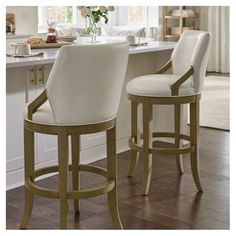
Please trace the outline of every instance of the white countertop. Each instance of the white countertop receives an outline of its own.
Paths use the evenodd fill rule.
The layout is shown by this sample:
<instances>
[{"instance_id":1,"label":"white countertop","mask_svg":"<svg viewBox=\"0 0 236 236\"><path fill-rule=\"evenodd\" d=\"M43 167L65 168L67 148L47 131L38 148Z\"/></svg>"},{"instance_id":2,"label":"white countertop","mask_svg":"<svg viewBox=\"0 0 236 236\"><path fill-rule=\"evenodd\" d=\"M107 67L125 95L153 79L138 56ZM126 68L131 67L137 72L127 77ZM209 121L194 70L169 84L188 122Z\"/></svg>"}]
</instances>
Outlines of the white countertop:
<instances>
[{"instance_id":1,"label":"white countertop","mask_svg":"<svg viewBox=\"0 0 236 236\"><path fill-rule=\"evenodd\" d=\"M32 34L23 34L19 35L15 34L7 34L6 37L6 39L15 39L28 38L32 36Z\"/></svg>"},{"instance_id":2,"label":"white countertop","mask_svg":"<svg viewBox=\"0 0 236 236\"><path fill-rule=\"evenodd\" d=\"M56 57L59 50L59 48L54 48L52 49L35 49L31 51L34 52L43 52L44 54L40 56L24 58L8 57L7 55L6 60L6 68L12 68L26 66L49 64L54 63ZM131 46L129 50L129 54L136 54L143 53L160 51L165 50L170 50L174 48L176 44L176 42L169 42L153 41L149 41L147 45L141 46ZM105 43L114 42L114 38L107 38L105 39L105 41L103 37L99 43ZM78 38L75 42L75 43L80 44L88 44L88 40L84 39L83 40L79 39ZM115 41L124 41L123 37L118 39L116 37Z\"/></svg>"}]
</instances>

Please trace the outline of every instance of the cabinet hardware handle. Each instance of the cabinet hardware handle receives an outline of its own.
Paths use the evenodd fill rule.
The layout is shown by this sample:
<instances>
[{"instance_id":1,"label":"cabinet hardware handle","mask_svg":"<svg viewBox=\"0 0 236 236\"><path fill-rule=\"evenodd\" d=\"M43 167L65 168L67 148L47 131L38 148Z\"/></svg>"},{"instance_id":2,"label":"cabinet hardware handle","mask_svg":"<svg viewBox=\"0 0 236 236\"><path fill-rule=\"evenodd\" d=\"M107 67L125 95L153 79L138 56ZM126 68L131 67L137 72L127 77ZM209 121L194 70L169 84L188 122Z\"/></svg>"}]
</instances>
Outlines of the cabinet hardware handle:
<instances>
[{"instance_id":1,"label":"cabinet hardware handle","mask_svg":"<svg viewBox=\"0 0 236 236\"><path fill-rule=\"evenodd\" d=\"M39 71L41 72L41 79L40 77L38 81L42 83L40 84L44 84L44 67L43 65L40 69L39 67Z\"/></svg>"},{"instance_id":2,"label":"cabinet hardware handle","mask_svg":"<svg viewBox=\"0 0 236 236\"><path fill-rule=\"evenodd\" d=\"M32 73L32 77L33 77L30 82L32 83L30 84L34 84L36 86L37 81L36 83L37 75L36 67L35 67L29 71L33 72Z\"/></svg>"}]
</instances>

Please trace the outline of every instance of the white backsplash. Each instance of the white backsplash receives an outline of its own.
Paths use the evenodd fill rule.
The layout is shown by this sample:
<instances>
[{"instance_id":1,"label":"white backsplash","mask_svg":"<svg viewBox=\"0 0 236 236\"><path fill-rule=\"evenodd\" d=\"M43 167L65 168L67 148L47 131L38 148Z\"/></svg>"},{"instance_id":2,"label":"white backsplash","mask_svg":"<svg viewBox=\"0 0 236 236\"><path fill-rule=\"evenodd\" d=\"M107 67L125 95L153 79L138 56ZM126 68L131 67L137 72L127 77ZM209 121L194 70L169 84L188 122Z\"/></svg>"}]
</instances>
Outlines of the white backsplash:
<instances>
[{"instance_id":1,"label":"white backsplash","mask_svg":"<svg viewBox=\"0 0 236 236\"><path fill-rule=\"evenodd\" d=\"M28 7L22 6L7 6L6 9L6 13L11 13L15 14L16 33L17 35L28 34L36 34L38 29L38 13L37 6L26 6Z\"/></svg>"}]
</instances>

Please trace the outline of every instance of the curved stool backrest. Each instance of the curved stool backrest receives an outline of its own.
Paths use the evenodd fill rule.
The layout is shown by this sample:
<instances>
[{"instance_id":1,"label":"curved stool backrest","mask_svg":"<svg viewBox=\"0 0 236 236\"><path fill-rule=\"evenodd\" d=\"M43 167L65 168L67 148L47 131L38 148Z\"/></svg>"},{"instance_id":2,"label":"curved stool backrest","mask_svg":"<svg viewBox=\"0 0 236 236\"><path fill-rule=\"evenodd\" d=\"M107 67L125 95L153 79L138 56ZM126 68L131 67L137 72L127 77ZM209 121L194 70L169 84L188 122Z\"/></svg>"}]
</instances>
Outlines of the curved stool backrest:
<instances>
[{"instance_id":1,"label":"curved stool backrest","mask_svg":"<svg viewBox=\"0 0 236 236\"><path fill-rule=\"evenodd\" d=\"M200 93L203 88L203 83L206 71L211 41L211 34L208 32L193 30L185 30L181 36L173 52L171 57L172 67L173 74L176 74L181 76L189 70L190 66L193 66L194 70L194 73L192 77L192 84L195 90L195 93Z\"/></svg>"},{"instance_id":2,"label":"curved stool backrest","mask_svg":"<svg viewBox=\"0 0 236 236\"><path fill-rule=\"evenodd\" d=\"M57 124L66 125L98 123L115 118L118 110L122 87L126 71L128 56L128 43L120 43L65 46L61 48L59 52L49 77L46 87L47 96L49 100Z\"/></svg>"}]
</instances>

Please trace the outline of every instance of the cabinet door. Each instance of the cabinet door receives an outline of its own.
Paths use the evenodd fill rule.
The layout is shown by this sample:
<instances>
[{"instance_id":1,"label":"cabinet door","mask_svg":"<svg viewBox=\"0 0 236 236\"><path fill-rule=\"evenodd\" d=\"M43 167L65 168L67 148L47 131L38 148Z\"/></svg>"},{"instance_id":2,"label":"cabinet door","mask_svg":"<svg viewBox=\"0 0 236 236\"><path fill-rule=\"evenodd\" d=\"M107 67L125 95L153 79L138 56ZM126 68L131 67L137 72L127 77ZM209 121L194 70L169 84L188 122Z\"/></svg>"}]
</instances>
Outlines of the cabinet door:
<instances>
[{"instance_id":1,"label":"cabinet door","mask_svg":"<svg viewBox=\"0 0 236 236\"><path fill-rule=\"evenodd\" d=\"M39 65L28 69L27 73L26 94L26 98L27 102L30 102L38 96L44 89L52 67L52 63L48 65ZM56 136L50 135L38 134L38 132L35 136L36 149L34 150L36 151L35 160L36 164L42 164L49 161L54 160L57 158L57 141Z\"/></svg>"},{"instance_id":2,"label":"cabinet door","mask_svg":"<svg viewBox=\"0 0 236 236\"><path fill-rule=\"evenodd\" d=\"M54 135L37 134L37 164L45 163L48 162L52 162L56 161L57 157L57 137ZM47 81L51 70L52 68L52 64L48 65L41 65L37 66L37 87L36 92L37 96L42 92L45 87Z\"/></svg>"},{"instance_id":3,"label":"cabinet door","mask_svg":"<svg viewBox=\"0 0 236 236\"><path fill-rule=\"evenodd\" d=\"M31 75L31 73L28 73L28 68L18 68L16 69L7 69L6 72L6 145L7 167L7 172L9 172L18 169L23 168L24 149L23 142L23 115L25 108L26 103L28 98L26 93L26 89L28 85L26 81L31 79L26 77ZM29 87L31 86L29 83ZM32 92L33 90L29 90Z\"/></svg>"}]
</instances>

